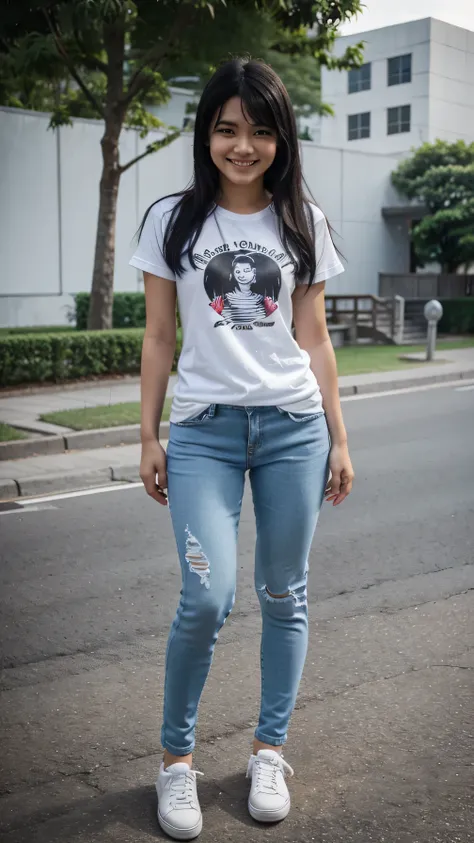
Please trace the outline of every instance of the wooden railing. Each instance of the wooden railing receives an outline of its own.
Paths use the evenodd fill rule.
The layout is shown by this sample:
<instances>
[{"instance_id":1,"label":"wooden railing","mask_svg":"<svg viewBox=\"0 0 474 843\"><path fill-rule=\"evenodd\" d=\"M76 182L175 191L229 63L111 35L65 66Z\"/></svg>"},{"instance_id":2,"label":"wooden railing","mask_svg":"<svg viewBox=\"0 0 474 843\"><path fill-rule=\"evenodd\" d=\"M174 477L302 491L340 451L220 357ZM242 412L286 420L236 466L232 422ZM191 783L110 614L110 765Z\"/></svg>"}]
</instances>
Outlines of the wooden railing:
<instances>
[{"instance_id":1,"label":"wooden railing","mask_svg":"<svg viewBox=\"0 0 474 843\"><path fill-rule=\"evenodd\" d=\"M345 324L350 326L352 342L361 337L370 337L373 341L402 342L404 316L403 311L404 300L399 296L392 298L383 298L372 294L360 295L334 295L328 294L326 298L326 311L328 322L334 324Z\"/></svg>"},{"instance_id":2,"label":"wooden railing","mask_svg":"<svg viewBox=\"0 0 474 843\"><path fill-rule=\"evenodd\" d=\"M418 298L422 299L464 297L474 295L474 274L455 274L411 273L401 274L379 273L379 294L383 297L393 297L396 293L407 299Z\"/></svg>"}]
</instances>

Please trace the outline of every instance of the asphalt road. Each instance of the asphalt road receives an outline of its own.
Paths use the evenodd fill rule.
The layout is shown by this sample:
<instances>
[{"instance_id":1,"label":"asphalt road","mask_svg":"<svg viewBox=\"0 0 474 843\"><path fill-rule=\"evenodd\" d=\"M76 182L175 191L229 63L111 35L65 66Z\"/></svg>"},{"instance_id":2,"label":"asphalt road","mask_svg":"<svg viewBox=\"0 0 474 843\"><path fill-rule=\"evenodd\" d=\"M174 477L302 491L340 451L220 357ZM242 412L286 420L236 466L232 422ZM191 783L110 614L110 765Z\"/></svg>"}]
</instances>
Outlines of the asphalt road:
<instances>
[{"instance_id":1,"label":"asphalt road","mask_svg":"<svg viewBox=\"0 0 474 843\"><path fill-rule=\"evenodd\" d=\"M259 683L258 654L260 615L253 587L254 526L250 494L246 495L241 522L237 604L219 639L211 675L202 700L196 766L206 774L199 783L204 816L203 841L248 840L402 843L468 843L474 823L469 796L473 757L469 741L474 668L472 606L474 578L474 390L444 387L343 403L357 481L352 497L340 508L324 507L312 553L309 588L311 626L309 655L285 755L294 768L292 815L277 828L262 828L247 817L245 769L258 706ZM169 516L138 488L49 502L33 510L0 516L2 669L1 678L2 756L1 765L0 840L9 843L145 842L161 837L155 822L154 780L160 760L159 732L166 637L177 603L180 581Z\"/></svg>"}]
</instances>

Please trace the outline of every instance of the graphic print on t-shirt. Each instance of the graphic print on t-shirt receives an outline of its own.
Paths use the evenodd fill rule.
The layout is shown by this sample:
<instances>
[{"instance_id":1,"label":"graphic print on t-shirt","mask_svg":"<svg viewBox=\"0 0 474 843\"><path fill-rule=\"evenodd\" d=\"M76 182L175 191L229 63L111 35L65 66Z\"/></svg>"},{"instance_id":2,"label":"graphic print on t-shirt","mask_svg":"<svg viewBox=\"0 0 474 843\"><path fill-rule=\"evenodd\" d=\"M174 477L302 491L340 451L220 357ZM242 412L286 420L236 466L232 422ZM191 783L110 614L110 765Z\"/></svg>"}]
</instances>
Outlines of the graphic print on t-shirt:
<instances>
[{"instance_id":1,"label":"graphic print on t-shirt","mask_svg":"<svg viewBox=\"0 0 474 843\"><path fill-rule=\"evenodd\" d=\"M249 249L239 249L235 251L227 250L212 257L207 264L204 276L204 286L210 301L210 306L220 318L215 322L214 327L230 325L234 328L271 327L276 323L267 319L279 308L277 303L281 287L281 272L277 262L271 256Z\"/></svg>"}]
</instances>

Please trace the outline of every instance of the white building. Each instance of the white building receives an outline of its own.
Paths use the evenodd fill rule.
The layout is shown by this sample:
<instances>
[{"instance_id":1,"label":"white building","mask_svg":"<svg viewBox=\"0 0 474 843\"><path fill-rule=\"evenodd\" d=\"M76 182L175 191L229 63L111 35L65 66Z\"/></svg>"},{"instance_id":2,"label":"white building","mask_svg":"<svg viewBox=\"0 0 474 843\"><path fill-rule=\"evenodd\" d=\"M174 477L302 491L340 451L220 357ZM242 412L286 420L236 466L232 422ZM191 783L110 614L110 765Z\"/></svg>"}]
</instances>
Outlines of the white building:
<instances>
[{"instance_id":1,"label":"white building","mask_svg":"<svg viewBox=\"0 0 474 843\"><path fill-rule=\"evenodd\" d=\"M364 40L364 64L360 69L348 72L329 71L322 69L322 99L333 107L336 116L322 119L320 142L325 146L399 155L426 141L432 142L439 138L449 141L461 139L471 143L474 139L474 32L433 19L427 18L342 37L336 42L335 53L342 56L348 46Z\"/></svg>"}]
</instances>

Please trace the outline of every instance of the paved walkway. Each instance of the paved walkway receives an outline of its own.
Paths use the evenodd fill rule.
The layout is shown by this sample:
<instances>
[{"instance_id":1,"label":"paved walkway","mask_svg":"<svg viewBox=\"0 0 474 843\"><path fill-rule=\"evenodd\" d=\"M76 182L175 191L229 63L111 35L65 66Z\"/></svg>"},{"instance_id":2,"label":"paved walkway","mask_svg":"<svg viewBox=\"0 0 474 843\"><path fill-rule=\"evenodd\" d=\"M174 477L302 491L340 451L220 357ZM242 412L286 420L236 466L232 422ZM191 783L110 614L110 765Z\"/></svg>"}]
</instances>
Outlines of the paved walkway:
<instances>
[{"instance_id":1,"label":"paved walkway","mask_svg":"<svg viewBox=\"0 0 474 843\"><path fill-rule=\"evenodd\" d=\"M106 405L140 400L139 378L132 378L124 382L110 382L78 388L65 388L61 390L48 390L16 396L0 398L0 420L6 423L49 433L64 432L64 428L39 422L39 416L45 413L54 411ZM444 351L438 354L439 362L414 364L400 363L400 370L339 377L339 381L342 394L354 391L354 387L364 387L364 391L369 391L368 387L373 386L374 391L381 389L388 383L393 387L394 380L403 385L409 385L427 377L431 377L452 375L453 379L468 371L474 372L474 346L472 348ZM177 378L173 376L169 380L168 395L172 394Z\"/></svg>"}]
</instances>

